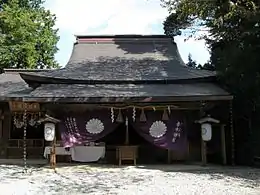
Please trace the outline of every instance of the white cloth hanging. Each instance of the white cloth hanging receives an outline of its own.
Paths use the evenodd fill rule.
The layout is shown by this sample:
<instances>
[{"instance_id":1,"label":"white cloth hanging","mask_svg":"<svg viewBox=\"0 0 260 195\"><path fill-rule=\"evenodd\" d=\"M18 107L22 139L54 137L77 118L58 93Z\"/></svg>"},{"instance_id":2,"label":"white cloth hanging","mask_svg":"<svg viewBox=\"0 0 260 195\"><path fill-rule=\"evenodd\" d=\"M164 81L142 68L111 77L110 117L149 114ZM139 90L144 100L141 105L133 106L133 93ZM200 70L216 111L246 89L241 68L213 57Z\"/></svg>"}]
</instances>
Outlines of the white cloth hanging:
<instances>
[{"instance_id":1,"label":"white cloth hanging","mask_svg":"<svg viewBox=\"0 0 260 195\"><path fill-rule=\"evenodd\" d=\"M73 161L82 162L95 162L102 158L104 158L105 154L105 147L103 146L75 146L70 149L71 151L71 157Z\"/></svg>"},{"instance_id":2,"label":"white cloth hanging","mask_svg":"<svg viewBox=\"0 0 260 195\"><path fill-rule=\"evenodd\" d=\"M66 149L63 147L55 147L55 151L56 155L63 155L67 156L66 155L70 156L71 155L71 151L64 150ZM46 146L48 147L45 147L44 153L44 157L47 158L49 157L47 156L51 154L51 151L52 147L50 146Z\"/></svg>"}]
</instances>

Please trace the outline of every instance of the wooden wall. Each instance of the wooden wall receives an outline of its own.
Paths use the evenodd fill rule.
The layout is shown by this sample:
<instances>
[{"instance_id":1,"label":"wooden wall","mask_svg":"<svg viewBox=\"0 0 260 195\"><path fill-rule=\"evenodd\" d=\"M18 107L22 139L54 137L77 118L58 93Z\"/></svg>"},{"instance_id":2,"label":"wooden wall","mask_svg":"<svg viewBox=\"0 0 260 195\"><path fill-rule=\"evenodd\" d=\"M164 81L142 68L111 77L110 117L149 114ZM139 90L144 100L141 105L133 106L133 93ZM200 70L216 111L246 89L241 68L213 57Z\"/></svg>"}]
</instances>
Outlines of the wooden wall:
<instances>
[{"instance_id":1,"label":"wooden wall","mask_svg":"<svg viewBox=\"0 0 260 195\"><path fill-rule=\"evenodd\" d=\"M12 126L13 121L12 120L12 116L9 107L8 103L0 103L0 107L3 111L3 115L4 117L2 121L0 121L0 158L23 158L23 139L18 140L14 140L10 139L10 133ZM194 121L198 119L198 114L197 110L189 111L188 109L185 114L186 116L187 129L189 145L187 149L187 153L179 154L175 152L170 154L172 161L179 161L201 162L201 142L200 129L198 129L198 126L194 125ZM27 140L27 153L28 151L27 158L43 158L44 146L44 140L42 136L43 139ZM63 105L60 104L59 107ZM166 153L167 156L167 150Z\"/></svg>"},{"instance_id":2,"label":"wooden wall","mask_svg":"<svg viewBox=\"0 0 260 195\"><path fill-rule=\"evenodd\" d=\"M3 132L0 135L0 158L23 158L23 139L11 139L10 135L10 131L12 130L13 121L12 120L12 115L10 111L8 103L2 103L0 104L2 111L3 109L3 120L0 121L0 133ZM43 157L44 147L44 141L43 136L42 134L42 139L28 139L26 140L27 150L27 157L30 158L41 158Z\"/></svg>"},{"instance_id":3,"label":"wooden wall","mask_svg":"<svg viewBox=\"0 0 260 195\"><path fill-rule=\"evenodd\" d=\"M0 152L1 150L0 157L2 158L6 158L7 156L7 147L9 135L9 133L11 122L11 114L9 110L8 104L6 103L1 103L2 117L3 115L1 122L0 128L2 128L2 134L0 140L1 145L0 146Z\"/></svg>"}]
</instances>

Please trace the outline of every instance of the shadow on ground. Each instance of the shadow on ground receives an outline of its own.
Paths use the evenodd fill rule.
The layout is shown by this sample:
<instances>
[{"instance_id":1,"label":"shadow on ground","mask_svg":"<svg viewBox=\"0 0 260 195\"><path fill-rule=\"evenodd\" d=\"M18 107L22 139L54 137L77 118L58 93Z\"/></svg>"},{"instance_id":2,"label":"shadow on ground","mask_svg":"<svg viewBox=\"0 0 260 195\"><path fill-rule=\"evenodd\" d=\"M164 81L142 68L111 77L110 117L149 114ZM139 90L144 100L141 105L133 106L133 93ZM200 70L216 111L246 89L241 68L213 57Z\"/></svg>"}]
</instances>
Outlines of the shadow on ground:
<instances>
[{"instance_id":1,"label":"shadow on ground","mask_svg":"<svg viewBox=\"0 0 260 195\"><path fill-rule=\"evenodd\" d=\"M210 179L215 180L219 179L228 181L230 178L237 179L241 179L251 184L252 186L250 187L255 187L260 185L260 169L248 167L230 166L216 166L212 165L207 166L191 165L174 165L156 166L158 165L153 166L149 166L143 165L145 166L137 166L138 169L143 169L150 170L148 169L158 170L171 173L173 172L178 173L187 173L201 175L210 175Z\"/></svg>"}]
</instances>

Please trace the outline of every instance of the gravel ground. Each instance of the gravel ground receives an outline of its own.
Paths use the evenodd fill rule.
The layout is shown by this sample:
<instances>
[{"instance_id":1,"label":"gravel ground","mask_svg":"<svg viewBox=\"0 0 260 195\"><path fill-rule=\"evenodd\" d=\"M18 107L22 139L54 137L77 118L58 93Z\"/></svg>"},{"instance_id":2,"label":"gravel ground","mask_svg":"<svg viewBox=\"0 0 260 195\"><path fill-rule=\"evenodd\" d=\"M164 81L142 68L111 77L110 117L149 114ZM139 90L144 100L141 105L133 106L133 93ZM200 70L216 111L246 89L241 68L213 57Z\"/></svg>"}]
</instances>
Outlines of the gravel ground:
<instances>
[{"instance_id":1,"label":"gravel ground","mask_svg":"<svg viewBox=\"0 0 260 195\"><path fill-rule=\"evenodd\" d=\"M114 195L118 194L127 195L150 195L154 194L159 195L199 195L203 194L208 195L255 195L260 194L260 169L243 168L209 167L203 168L199 166L177 165L165 166L141 166L135 167L129 166L120 168L113 166L85 165L81 165L61 166L57 168L57 174L47 167L33 168L29 168L28 173L24 174L22 167L11 165L0 165L0 195L67 195L78 195L82 194L95 195Z\"/></svg>"}]
</instances>

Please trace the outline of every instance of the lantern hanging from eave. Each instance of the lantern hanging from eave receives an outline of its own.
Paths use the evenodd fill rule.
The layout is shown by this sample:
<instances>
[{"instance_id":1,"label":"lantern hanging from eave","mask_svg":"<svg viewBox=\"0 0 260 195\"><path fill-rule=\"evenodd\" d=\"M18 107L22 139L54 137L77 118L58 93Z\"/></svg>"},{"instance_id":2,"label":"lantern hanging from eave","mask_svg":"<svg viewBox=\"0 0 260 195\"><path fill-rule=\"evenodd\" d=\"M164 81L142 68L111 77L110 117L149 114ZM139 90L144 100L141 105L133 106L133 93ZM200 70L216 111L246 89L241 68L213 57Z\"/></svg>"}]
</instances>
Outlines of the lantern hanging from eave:
<instances>
[{"instance_id":1,"label":"lantern hanging from eave","mask_svg":"<svg viewBox=\"0 0 260 195\"><path fill-rule=\"evenodd\" d=\"M212 125L209 123L205 123L201 124L201 134L203 141L210 141L212 138Z\"/></svg>"},{"instance_id":2,"label":"lantern hanging from eave","mask_svg":"<svg viewBox=\"0 0 260 195\"><path fill-rule=\"evenodd\" d=\"M212 138L212 123L219 123L220 121L211 117L208 114L208 116L197 121L194 122L201 124L201 132L202 140L205 141L210 141Z\"/></svg>"},{"instance_id":3,"label":"lantern hanging from eave","mask_svg":"<svg viewBox=\"0 0 260 195\"><path fill-rule=\"evenodd\" d=\"M44 124L44 136L46 141L53 141L55 137L55 124L50 122L48 122Z\"/></svg>"}]
</instances>

